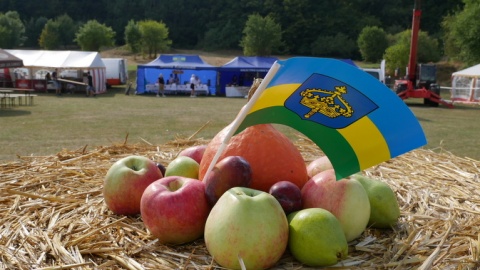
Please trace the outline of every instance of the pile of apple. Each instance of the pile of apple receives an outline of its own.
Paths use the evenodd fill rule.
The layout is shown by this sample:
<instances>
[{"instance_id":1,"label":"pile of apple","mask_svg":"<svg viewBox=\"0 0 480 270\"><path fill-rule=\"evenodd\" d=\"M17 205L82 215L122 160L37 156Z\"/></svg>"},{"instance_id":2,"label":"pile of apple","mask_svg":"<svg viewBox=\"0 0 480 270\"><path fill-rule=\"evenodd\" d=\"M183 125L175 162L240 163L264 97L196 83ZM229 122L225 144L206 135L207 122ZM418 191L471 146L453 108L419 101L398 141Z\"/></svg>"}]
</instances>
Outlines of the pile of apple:
<instances>
[{"instance_id":1,"label":"pile of apple","mask_svg":"<svg viewBox=\"0 0 480 270\"><path fill-rule=\"evenodd\" d=\"M348 257L348 242L358 238L368 226L376 228L389 228L397 222L400 212L394 192L383 182L366 177L359 174L337 181L332 166L326 156L313 161L306 168L310 180L301 188L288 181L279 181L270 187L268 192L249 188L252 177L251 165L241 156L229 156L219 161L205 179L199 180L199 165L206 147L202 145L186 148L166 167L142 156L130 156L120 159L112 165L105 177L103 193L106 205L117 215L140 215L148 231L162 243L176 245L191 242L203 236L207 249L215 261L223 267L234 269L266 269L275 265L287 249L301 263L311 266L326 266L333 265Z\"/></svg>"}]
</instances>

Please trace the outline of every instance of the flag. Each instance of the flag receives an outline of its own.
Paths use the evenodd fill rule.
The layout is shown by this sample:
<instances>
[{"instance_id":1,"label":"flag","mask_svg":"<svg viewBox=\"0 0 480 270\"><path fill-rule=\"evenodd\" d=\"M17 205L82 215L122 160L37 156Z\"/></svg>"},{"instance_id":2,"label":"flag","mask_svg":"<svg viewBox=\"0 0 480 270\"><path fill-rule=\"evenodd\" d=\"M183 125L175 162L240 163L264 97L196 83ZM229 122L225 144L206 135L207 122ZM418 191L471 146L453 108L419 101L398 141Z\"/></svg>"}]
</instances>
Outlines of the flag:
<instances>
[{"instance_id":1,"label":"flag","mask_svg":"<svg viewBox=\"0 0 480 270\"><path fill-rule=\"evenodd\" d=\"M375 78L356 67L339 60L323 58L303 57L295 57L275 63L255 93L234 122L233 129L232 134L237 133L252 125L270 123L287 125L301 132L314 142L327 156L333 165L337 179L341 179L395 157L426 144L426 139L421 125L406 104L391 90Z\"/></svg>"}]
</instances>

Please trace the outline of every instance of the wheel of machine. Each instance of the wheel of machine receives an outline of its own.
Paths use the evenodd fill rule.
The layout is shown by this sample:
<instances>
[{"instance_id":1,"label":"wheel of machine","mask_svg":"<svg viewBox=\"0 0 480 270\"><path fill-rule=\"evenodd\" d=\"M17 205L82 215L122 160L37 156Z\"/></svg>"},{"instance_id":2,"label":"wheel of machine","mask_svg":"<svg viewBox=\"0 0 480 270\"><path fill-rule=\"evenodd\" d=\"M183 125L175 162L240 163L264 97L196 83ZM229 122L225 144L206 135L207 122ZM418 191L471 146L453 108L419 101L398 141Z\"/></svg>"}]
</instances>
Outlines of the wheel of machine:
<instances>
[{"instance_id":1,"label":"wheel of machine","mask_svg":"<svg viewBox=\"0 0 480 270\"><path fill-rule=\"evenodd\" d=\"M440 87L436 84L431 84L429 91L433 92L434 93L440 97ZM433 100L428 100L428 103L424 103L432 107L438 107L439 105L439 103L437 102L431 101Z\"/></svg>"}]
</instances>

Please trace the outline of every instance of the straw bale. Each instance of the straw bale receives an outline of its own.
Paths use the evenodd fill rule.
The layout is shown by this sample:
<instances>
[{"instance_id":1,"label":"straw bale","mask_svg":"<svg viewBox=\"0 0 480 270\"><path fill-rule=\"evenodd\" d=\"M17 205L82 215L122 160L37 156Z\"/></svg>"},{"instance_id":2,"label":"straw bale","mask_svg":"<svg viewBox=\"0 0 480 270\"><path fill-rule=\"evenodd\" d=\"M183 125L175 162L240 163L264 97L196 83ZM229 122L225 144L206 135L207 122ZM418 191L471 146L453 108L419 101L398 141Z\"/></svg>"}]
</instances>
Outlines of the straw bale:
<instances>
[{"instance_id":1,"label":"straw bale","mask_svg":"<svg viewBox=\"0 0 480 270\"><path fill-rule=\"evenodd\" d=\"M90 150L85 147L75 150L64 150L53 156L21 156L15 161L0 164L0 269L221 269L208 253L202 239L181 246L168 246L160 244L145 228L140 216L118 216L109 211L103 201L102 192L103 179L108 169L116 160L129 155L143 155L166 165L176 157L181 150L188 146L206 143L206 140L186 138L181 138L163 145L154 145L147 142L140 144L114 144ZM388 183L396 193L401 209L401 218L394 228L386 230L368 228L359 239L349 243L349 257L336 266L346 269L478 269L480 252L480 216L479 161L456 156L441 149L418 149L363 171L364 174ZM295 142L307 163L324 154L312 142L300 136ZM307 268L296 261L287 251L274 269L298 269Z\"/></svg>"}]
</instances>

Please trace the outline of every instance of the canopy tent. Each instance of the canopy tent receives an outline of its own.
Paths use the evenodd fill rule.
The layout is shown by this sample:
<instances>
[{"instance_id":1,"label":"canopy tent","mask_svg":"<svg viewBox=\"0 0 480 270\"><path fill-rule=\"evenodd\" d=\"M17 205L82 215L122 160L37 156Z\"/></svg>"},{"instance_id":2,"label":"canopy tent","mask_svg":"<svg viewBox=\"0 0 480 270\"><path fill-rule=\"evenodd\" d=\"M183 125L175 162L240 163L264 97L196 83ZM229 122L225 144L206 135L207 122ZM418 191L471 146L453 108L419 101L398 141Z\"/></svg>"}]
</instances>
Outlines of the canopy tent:
<instances>
[{"instance_id":1,"label":"canopy tent","mask_svg":"<svg viewBox=\"0 0 480 270\"><path fill-rule=\"evenodd\" d=\"M205 89L205 94L215 94L215 86L217 78L217 72L215 67L205 62L197 55L180 55L162 54L156 59L146 64L138 65L137 70L137 94L142 94L150 92L156 93L159 84L156 85L159 75L162 74L167 84L166 91L178 92L185 91L189 93L189 87L187 86L192 75L198 76L202 85ZM172 85L170 80L172 79L177 82Z\"/></svg>"},{"instance_id":2,"label":"canopy tent","mask_svg":"<svg viewBox=\"0 0 480 270\"><path fill-rule=\"evenodd\" d=\"M480 84L479 80L480 76L480 64L452 73L452 80L451 99L455 102L476 103L480 103Z\"/></svg>"},{"instance_id":3,"label":"canopy tent","mask_svg":"<svg viewBox=\"0 0 480 270\"><path fill-rule=\"evenodd\" d=\"M219 85L219 95L224 95L226 94L225 90L227 86L251 86L255 78L263 78L278 58L272 57L264 57L254 56L250 57L242 56L238 56L233 59L218 69L220 74Z\"/></svg>"},{"instance_id":4,"label":"canopy tent","mask_svg":"<svg viewBox=\"0 0 480 270\"><path fill-rule=\"evenodd\" d=\"M12 77L10 73L10 68L23 67L23 63L22 59L19 58L2 49L0 49L0 86L3 87L11 87L13 86Z\"/></svg>"},{"instance_id":5,"label":"canopy tent","mask_svg":"<svg viewBox=\"0 0 480 270\"><path fill-rule=\"evenodd\" d=\"M99 93L106 91L106 69L99 53L97 52L79 51L58 51L36 50L8 50L6 51L23 60L24 65L28 72L26 79L32 80L39 79L44 79L42 75L46 72L53 72L55 68L58 69L59 74L59 78L62 77L74 78L83 81L83 74L87 72L91 73L95 90Z\"/></svg>"},{"instance_id":6,"label":"canopy tent","mask_svg":"<svg viewBox=\"0 0 480 270\"><path fill-rule=\"evenodd\" d=\"M23 62L22 59L19 58L2 49L0 49L0 68L8 68L21 67L23 66Z\"/></svg>"}]
</instances>

